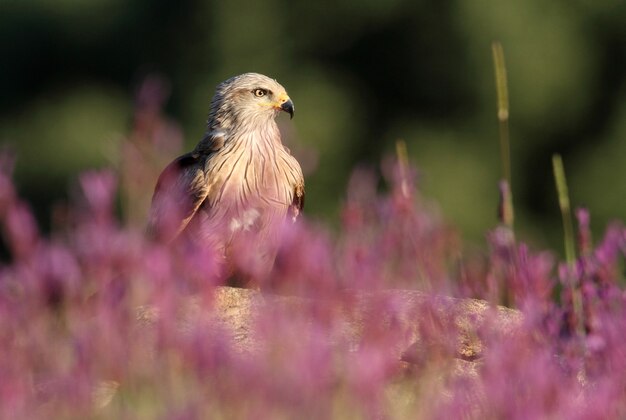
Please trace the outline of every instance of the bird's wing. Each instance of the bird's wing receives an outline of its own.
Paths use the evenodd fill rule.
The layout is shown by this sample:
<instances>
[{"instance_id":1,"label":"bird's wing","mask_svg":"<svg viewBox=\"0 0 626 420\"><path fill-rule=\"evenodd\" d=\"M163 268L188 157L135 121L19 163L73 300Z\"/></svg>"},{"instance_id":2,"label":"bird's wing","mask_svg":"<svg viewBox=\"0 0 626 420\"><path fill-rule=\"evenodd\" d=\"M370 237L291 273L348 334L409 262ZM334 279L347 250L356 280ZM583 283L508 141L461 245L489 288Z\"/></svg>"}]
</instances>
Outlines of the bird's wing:
<instances>
[{"instance_id":1,"label":"bird's wing","mask_svg":"<svg viewBox=\"0 0 626 420\"><path fill-rule=\"evenodd\" d=\"M172 240L183 231L195 214L207 196L209 188L205 178L204 165L206 157L198 153L190 152L177 158L166 167L160 175L153 195L148 229L148 233L152 236L167 241Z\"/></svg>"}]
</instances>

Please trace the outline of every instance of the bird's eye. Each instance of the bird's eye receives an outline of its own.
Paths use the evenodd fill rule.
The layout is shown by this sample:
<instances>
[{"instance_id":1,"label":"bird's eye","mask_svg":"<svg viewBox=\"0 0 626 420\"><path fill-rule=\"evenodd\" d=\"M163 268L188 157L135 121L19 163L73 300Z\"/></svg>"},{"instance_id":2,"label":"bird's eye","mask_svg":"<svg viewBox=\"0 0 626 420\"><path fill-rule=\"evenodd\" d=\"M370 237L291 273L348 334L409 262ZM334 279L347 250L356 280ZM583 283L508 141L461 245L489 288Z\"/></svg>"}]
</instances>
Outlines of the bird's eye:
<instances>
[{"instance_id":1,"label":"bird's eye","mask_svg":"<svg viewBox=\"0 0 626 420\"><path fill-rule=\"evenodd\" d=\"M253 93L256 97L262 97L266 95L267 93L267 91L259 88L254 90Z\"/></svg>"}]
</instances>

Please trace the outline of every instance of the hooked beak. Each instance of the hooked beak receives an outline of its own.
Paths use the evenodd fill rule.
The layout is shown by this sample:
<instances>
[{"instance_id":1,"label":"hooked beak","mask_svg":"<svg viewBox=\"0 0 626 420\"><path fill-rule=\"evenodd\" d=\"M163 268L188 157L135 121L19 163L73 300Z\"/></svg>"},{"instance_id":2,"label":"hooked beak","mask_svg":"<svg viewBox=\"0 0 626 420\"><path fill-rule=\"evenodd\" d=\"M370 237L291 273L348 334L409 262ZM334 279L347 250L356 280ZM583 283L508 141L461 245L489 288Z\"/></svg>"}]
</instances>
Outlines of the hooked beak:
<instances>
[{"instance_id":1,"label":"hooked beak","mask_svg":"<svg viewBox=\"0 0 626 420\"><path fill-rule=\"evenodd\" d=\"M294 109L294 105L291 99L287 98L285 101L280 104L280 109L290 114L290 119L292 119L295 111Z\"/></svg>"}]
</instances>

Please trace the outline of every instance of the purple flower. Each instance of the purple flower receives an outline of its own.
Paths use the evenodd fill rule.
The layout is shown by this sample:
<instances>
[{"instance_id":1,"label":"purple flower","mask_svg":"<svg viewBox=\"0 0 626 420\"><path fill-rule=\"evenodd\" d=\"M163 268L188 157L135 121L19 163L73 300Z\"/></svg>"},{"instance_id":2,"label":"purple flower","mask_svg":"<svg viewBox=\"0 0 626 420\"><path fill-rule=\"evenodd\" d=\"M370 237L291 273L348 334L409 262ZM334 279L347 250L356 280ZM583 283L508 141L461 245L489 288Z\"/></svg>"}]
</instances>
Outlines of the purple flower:
<instances>
[{"instance_id":1,"label":"purple flower","mask_svg":"<svg viewBox=\"0 0 626 420\"><path fill-rule=\"evenodd\" d=\"M109 171L94 172L94 171L85 173L80 176L80 184L88 207L88 211L99 218L111 216L116 195L117 180L113 172Z\"/></svg>"}]
</instances>

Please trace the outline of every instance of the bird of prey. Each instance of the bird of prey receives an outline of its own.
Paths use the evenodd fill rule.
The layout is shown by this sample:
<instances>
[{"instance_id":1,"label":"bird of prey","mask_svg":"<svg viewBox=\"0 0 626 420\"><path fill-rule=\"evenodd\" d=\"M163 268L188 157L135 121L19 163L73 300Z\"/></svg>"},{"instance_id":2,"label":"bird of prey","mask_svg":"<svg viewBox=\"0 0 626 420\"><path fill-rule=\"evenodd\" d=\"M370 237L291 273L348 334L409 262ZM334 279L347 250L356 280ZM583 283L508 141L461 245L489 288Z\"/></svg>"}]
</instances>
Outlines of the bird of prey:
<instances>
[{"instance_id":1,"label":"bird of prey","mask_svg":"<svg viewBox=\"0 0 626 420\"><path fill-rule=\"evenodd\" d=\"M280 111L288 112L293 118L294 106L285 89L275 80L257 73L246 73L229 79L218 85L212 100L205 134L194 150L177 158L165 168L158 179L152 200L148 230L156 238L169 242L182 235L189 235L212 246L225 256L233 240L244 236L260 243L271 239L277 228L287 218L296 219L304 206L304 180L300 165L283 144L275 118Z\"/></svg>"}]
</instances>

